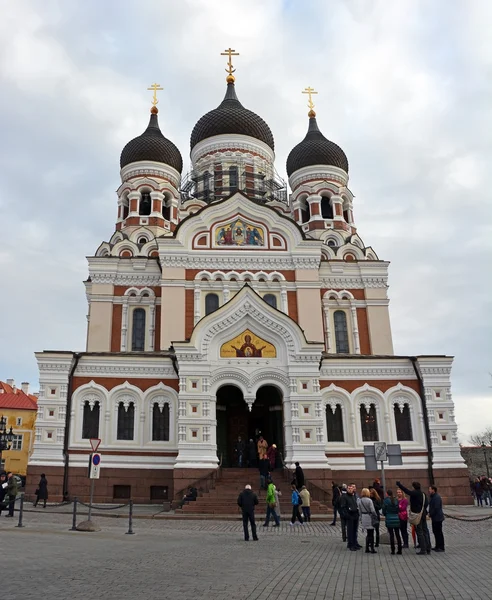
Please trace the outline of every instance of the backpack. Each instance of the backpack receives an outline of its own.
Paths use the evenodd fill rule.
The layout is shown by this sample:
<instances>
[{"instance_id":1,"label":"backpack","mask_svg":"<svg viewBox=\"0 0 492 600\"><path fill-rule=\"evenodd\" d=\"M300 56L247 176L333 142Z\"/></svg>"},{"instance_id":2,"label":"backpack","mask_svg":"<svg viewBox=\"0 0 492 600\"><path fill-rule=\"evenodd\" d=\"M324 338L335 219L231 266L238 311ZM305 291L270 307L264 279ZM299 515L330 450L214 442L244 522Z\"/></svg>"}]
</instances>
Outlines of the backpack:
<instances>
[{"instance_id":1,"label":"backpack","mask_svg":"<svg viewBox=\"0 0 492 600\"><path fill-rule=\"evenodd\" d=\"M303 503L302 498L299 492L297 492L298 500L298 506L301 506Z\"/></svg>"}]
</instances>

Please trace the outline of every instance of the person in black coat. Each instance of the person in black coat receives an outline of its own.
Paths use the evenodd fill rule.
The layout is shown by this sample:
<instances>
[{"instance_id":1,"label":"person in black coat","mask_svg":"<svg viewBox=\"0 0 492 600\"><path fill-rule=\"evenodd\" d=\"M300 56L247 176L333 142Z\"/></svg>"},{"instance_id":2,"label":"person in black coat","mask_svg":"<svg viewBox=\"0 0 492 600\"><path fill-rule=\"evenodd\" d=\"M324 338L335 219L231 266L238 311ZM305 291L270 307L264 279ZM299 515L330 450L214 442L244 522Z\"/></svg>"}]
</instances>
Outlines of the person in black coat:
<instances>
[{"instance_id":1,"label":"person in black coat","mask_svg":"<svg viewBox=\"0 0 492 600\"><path fill-rule=\"evenodd\" d=\"M410 502L410 509L412 513L418 514L422 513L420 521L415 527L420 550L417 554L422 555L431 553L431 541L426 519L427 514L428 500L425 494L421 489L421 484L418 482L413 482L411 490L405 487L397 480L396 484L403 492L409 496Z\"/></svg>"},{"instance_id":2,"label":"person in black coat","mask_svg":"<svg viewBox=\"0 0 492 600\"><path fill-rule=\"evenodd\" d=\"M269 479L270 467L270 461L266 456L259 461L260 483L260 489L267 489L267 480Z\"/></svg>"},{"instance_id":3,"label":"person in black coat","mask_svg":"<svg viewBox=\"0 0 492 600\"><path fill-rule=\"evenodd\" d=\"M431 519L433 532L435 539L435 547L431 549L438 552L445 552L444 536L442 531L444 516L441 496L438 493L436 486L433 485L429 487L429 515Z\"/></svg>"},{"instance_id":4,"label":"person in black coat","mask_svg":"<svg viewBox=\"0 0 492 600\"><path fill-rule=\"evenodd\" d=\"M257 465L257 449L256 444L253 439L250 439L247 445L247 450L248 466L251 467L256 467Z\"/></svg>"},{"instance_id":5,"label":"person in black coat","mask_svg":"<svg viewBox=\"0 0 492 600\"><path fill-rule=\"evenodd\" d=\"M332 523L329 525L334 526L336 525L336 520L338 509L338 503L341 493L339 486L334 482L332 482L332 502L333 512L334 514Z\"/></svg>"},{"instance_id":6,"label":"person in black coat","mask_svg":"<svg viewBox=\"0 0 492 600\"><path fill-rule=\"evenodd\" d=\"M295 462L295 479L296 487L299 491L305 484L305 479L302 467L300 466L299 462Z\"/></svg>"},{"instance_id":7,"label":"person in black coat","mask_svg":"<svg viewBox=\"0 0 492 600\"><path fill-rule=\"evenodd\" d=\"M357 533L359 518L359 513L356 494L355 493L355 484L350 484L347 488L347 493L341 495L339 503L339 508L340 516L346 520L347 526L347 545L348 549L353 551L358 550L362 547L357 542Z\"/></svg>"},{"instance_id":8,"label":"person in black coat","mask_svg":"<svg viewBox=\"0 0 492 600\"><path fill-rule=\"evenodd\" d=\"M44 502L43 507L46 508L46 504L48 497L48 483L45 474L43 473L38 484L38 487L36 491L36 499L34 506L35 508L41 499Z\"/></svg>"},{"instance_id":9,"label":"person in black coat","mask_svg":"<svg viewBox=\"0 0 492 600\"><path fill-rule=\"evenodd\" d=\"M238 506L242 509L242 513L244 536L245 541L249 541L248 521L251 526L252 536L254 541L258 541L254 512L255 510L255 506L258 505L258 497L251 489L251 485L246 485L244 490L239 495L237 501Z\"/></svg>"},{"instance_id":10,"label":"person in black coat","mask_svg":"<svg viewBox=\"0 0 492 600\"><path fill-rule=\"evenodd\" d=\"M1 516L2 509L7 507L4 505L4 501L6 493L6 487L2 486L7 483L7 479L5 471L0 474L0 514Z\"/></svg>"}]
</instances>

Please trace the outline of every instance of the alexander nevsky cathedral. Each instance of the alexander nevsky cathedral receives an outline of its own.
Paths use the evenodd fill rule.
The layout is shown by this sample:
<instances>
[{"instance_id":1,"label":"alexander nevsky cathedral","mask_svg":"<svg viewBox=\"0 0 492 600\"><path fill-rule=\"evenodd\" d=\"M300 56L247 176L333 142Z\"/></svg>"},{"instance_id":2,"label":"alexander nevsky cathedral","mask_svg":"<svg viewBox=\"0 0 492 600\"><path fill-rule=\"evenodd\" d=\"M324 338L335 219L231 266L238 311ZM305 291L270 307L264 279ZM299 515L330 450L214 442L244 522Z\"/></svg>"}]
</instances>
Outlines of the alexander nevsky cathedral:
<instances>
[{"instance_id":1,"label":"alexander nevsky cathedral","mask_svg":"<svg viewBox=\"0 0 492 600\"><path fill-rule=\"evenodd\" d=\"M51 500L87 495L87 466L91 438L101 438L101 476L95 488L96 501L113 502L131 497L140 503L177 498L186 487L233 466L236 438L255 439L260 431L288 467L299 461L309 482L330 491L332 482L370 483L379 473L365 470L364 447L378 441L401 445L402 466L386 466L386 482L419 480L424 485L435 481L447 503L469 503L468 476L459 448L450 381L452 358L444 355L407 356L394 354L388 306L388 265L370 245L370 232L358 232L354 197L349 187L349 161L341 147L326 137L313 109L313 89L306 88L309 110L305 136L289 153L286 165L288 184L276 173L274 135L265 121L239 101L229 48L225 95L220 102L220 83L216 83L218 105L198 119L190 137L191 172L183 174L182 154L159 124L155 84L150 119L144 131L126 144L120 155L120 185L117 191L115 228L108 223L108 236L88 259L88 277L84 283L88 302L86 351L52 351L35 353L41 376L34 451L30 460L27 491L32 493L42 471L49 478Z\"/></svg>"}]
</instances>

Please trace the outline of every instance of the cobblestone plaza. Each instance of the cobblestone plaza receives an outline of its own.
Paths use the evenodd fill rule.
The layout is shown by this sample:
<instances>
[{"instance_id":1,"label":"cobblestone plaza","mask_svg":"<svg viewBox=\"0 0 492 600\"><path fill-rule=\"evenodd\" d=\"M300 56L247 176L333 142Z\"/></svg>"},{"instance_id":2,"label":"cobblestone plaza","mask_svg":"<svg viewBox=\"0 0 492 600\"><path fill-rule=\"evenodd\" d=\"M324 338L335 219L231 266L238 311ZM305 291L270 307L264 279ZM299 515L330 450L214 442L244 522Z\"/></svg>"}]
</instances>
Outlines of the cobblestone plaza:
<instances>
[{"instance_id":1,"label":"cobblestone plaza","mask_svg":"<svg viewBox=\"0 0 492 600\"><path fill-rule=\"evenodd\" d=\"M25 528L19 529L12 520L0 518L0 535L2 539L2 593L5 598L31 600L47 597L51 600L108 599L127 600L178 598L182 600L212 599L217 600L270 600L281 599L312 600L325 598L423 600L492 598L492 520L465 522L448 519L445 523L446 553L417 557L413 550L405 550L403 556L391 556L389 546L380 546L378 555L367 555L362 552L348 552L340 539L340 529L323 522L291 527L284 521L279 529L264 529L259 518L259 542L243 541L241 522L237 521L183 521L136 519L134 526L135 535L124 535L128 525L125 519L99 518L98 523L103 530L95 534L70 532L71 519L69 514L45 513L25 513Z\"/></svg>"}]
</instances>

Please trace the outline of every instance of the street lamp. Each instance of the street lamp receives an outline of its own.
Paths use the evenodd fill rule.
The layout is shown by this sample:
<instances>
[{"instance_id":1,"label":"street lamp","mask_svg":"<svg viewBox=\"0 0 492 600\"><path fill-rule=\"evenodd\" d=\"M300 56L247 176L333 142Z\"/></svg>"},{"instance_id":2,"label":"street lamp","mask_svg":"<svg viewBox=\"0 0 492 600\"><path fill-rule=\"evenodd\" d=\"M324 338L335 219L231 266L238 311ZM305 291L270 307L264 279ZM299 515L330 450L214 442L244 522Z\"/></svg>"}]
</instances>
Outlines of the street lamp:
<instances>
[{"instance_id":1,"label":"street lamp","mask_svg":"<svg viewBox=\"0 0 492 600\"><path fill-rule=\"evenodd\" d=\"M2 464L2 452L10 449L10 444L12 443L14 436L13 431L11 426L9 431L7 431L7 420L3 415L0 419L0 468Z\"/></svg>"},{"instance_id":2,"label":"street lamp","mask_svg":"<svg viewBox=\"0 0 492 600\"><path fill-rule=\"evenodd\" d=\"M487 478L490 479L489 467L487 457L487 447L484 441L481 445L484 454L485 464L486 466ZM492 446L492 440L490 443L491 443Z\"/></svg>"}]
</instances>

